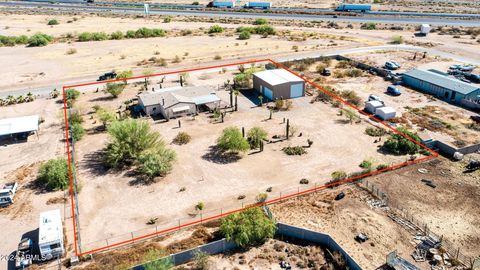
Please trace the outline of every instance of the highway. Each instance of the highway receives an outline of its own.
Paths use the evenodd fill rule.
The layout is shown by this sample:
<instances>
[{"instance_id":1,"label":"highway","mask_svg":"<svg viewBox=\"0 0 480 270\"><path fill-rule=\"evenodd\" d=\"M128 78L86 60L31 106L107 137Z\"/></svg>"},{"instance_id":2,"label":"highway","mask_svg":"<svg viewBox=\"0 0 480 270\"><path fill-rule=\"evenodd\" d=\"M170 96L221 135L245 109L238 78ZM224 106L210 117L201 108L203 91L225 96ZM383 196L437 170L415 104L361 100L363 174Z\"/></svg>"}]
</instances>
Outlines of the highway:
<instances>
[{"instance_id":1,"label":"highway","mask_svg":"<svg viewBox=\"0 0 480 270\"><path fill-rule=\"evenodd\" d=\"M314 58L322 56L345 55L356 53L363 53L388 50L399 50L421 52L426 52L430 55L434 55L460 62L467 63L480 66L480 58L468 58L430 48L426 48L410 45L383 45L379 46L359 47L357 48L328 50L320 52L314 52L301 54L297 54L290 56L274 58L273 61L282 62L310 58ZM71 85L87 83L96 81L100 74L95 74L88 76L81 80L65 82L63 85L59 84L47 86L42 86L35 88L22 89L0 92L0 98L4 98L10 95L16 96L25 95L29 92L31 92L35 95L40 96L46 96L54 89L61 90L64 85ZM94 86L89 88L83 88L80 90L91 90L96 88L98 86ZM268 55L264 56L268 58ZM242 61L237 59L236 61Z\"/></svg>"},{"instance_id":2,"label":"highway","mask_svg":"<svg viewBox=\"0 0 480 270\"><path fill-rule=\"evenodd\" d=\"M260 18L283 20L319 21L324 20L338 22L364 23L366 22L392 24L424 24L454 26L480 27L480 19L467 19L436 17L419 17L387 16L371 15L367 14L360 16L346 16L340 15L336 16L328 15L296 14L269 13L247 12L242 12L219 10L204 9L200 10L178 9L162 9L151 8L149 14L162 15L174 15L211 17L234 18L247 18L251 19ZM143 14L143 9L136 7L112 6L103 6L67 3L42 3L34 2L19 1L15 2L0 2L0 10L23 11L33 10L37 11L41 8L53 12L90 13L94 12L99 13L126 14Z\"/></svg>"}]
</instances>

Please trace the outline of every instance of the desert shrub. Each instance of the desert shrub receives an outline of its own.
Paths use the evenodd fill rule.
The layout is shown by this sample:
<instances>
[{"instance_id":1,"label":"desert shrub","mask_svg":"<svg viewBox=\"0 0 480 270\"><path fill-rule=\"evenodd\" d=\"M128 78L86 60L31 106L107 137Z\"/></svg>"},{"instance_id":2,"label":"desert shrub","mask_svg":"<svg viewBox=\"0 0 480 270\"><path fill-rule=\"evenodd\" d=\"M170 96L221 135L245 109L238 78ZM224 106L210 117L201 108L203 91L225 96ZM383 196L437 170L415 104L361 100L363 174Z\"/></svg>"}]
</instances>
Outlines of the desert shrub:
<instances>
[{"instance_id":1,"label":"desert shrub","mask_svg":"<svg viewBox=\"0 0 480 270\"><path fill-rule=\"evenodd\" d=\"M268 138L268 133L263 129L259 127L254 127L250 129L247 134L247 140L250 145L251 150L252 149L256 149L259 148L262 141Z\"/></svg>"},{"instance_id":2,"label":"desert shrub","mask_svg":"<svg viewBox=\"0 0 480 270\"><path fill-rule=\"evenodd\" d=\"M403 37L404 36L397 35L395 36L393 36L391 42L393 44L402 44L404 42Z\"/></svg>"},{"instance_id":3,"label":"desert shrub","mask_svg":"<svg viewBox=\"0 0 480 270\"><path fill-rule=\"evenodd\" d=\"M37 33L29 38L28 41L28 46L31 47L38 47L45 46L49 44L49 42L53 41L53 37L49 35L41 33Z\"/></svg>"},{"instance_id":4,"label":"desert shrub","mask_svg":"<svg viewBox=\"0 0 480 270\"><path fill-rule=\"evenodd\" d=\"M371 30L375 30L376 28L376 24L374 23L365 23L361 25L361 29Z\"/></svg>"},{"instance_id":5,"label":"desert shrub","mask_svg":"<svg viewBox=\"0 0 480 270\"><path fill-rule=\"evenodd\" d=\"M117 79L123 79L133 77L133 73L132 70L123 70L125 71L118 72L117 75Z\"/></svg>"},{"instance_id":6,"label":"desert shrub","mask_svg":"<svg viewBox=\"0 0 480 270\"><path fill-rule=\"evenodd\" d=\"M192 30L188 29L185 29L181 30L181 35L184 36L190 35L194 32Z\"/></svg>"},{"instance_id":7,"label":"desert shrub","mask_svg":"<svg viewBox=\"0 0 480 270\"><path fill-rule=\"evenodd\" d=\"M149 179L152 179L157 176L163 176L170 172L173 166L173 162L176 158L176 153L172 150L165 147L163 143L157 144L155 147L140 154L138 158L139 167L139 171Z\"/></svg>"},{"instance_id":8,"label":"desert shrub","mask_svg":"<svg viewBox=\"0 0 480 270\"><path fill-rule=\"evenodd\" d=\"M170 16L168 16L164 18L163 22L166 23L170 23L172 21L172 17Z\"/></svg>"},{"instance_id":9,"label":"desert shrub","mask_svg":"<svg viewBox=\"0 0 480 270\"><path fill-rule=\"evenodd\" d=\"M344 69L352 67L352 65L351 61L345 60L341 60L340 62L339 60L335 66L335 68Z\"/></svg>"},{"instance_id":10,"label":"desert shrub","mask_svg":"<svg viewBox=\"0 0 480 270\"><path fill-rule=\"evenodd\" d=\"M254 28L256 34L264 35L265 34L270 35L274 35L276 33L274 28L272 26L266 25L262 25Z\"/></svg>"},{"instance_id":11,"label":"desert shrub","mask_svg":"<svg viewBox=\"0 0 480 270\"><path fill-rule=\"evenodd\" d=\"M382 128L376 127L367 127L365 131L366 134L373 137L378 137L382 136L386 134L386 130Z\"/></svg>"},{"instance_id":12,"label":"desert shrub","mask_svg":"<svg viewBox=\"0 0 480 270\"><path fill-rule=\"evenodd\" d=\"M136 32L132 30L128 30L125 35L125 37L131 39L131 38L135 38L136 36Z\"/></svg>"},{"instance_id":13,"label":"desert shrub","mask_svg":"<svg viewBox=\"0 0 480 270\"><path fill-rule=\"evenodd\" d=\"M106 92L112 95L113 98L117 98L123 91L124 90L126 85L123 83L107 83L106 88Z\"/></svg>"},{"instance_id":14,"label":"desert shrub","mask_svg":"<svg viewBox=\"0 0 480 270\"><path fill-rule=\"evenodd\" d=\"M221 136L217 140L217 144L218 148L222 150L222 151L236 153L240 152L244 152L250 149L250 145L247 140L243 137L241 132L239 128L233 127L228 127L223 130Z\"/></svg>"},{"instance_id":15,"label":"desert shrub","mask_svg":"<svg viewBox=\"0 0 480 270\"><path fill-rule=\"evenodd\" d=\"M390 136L390 138L383 144L383 148L389 152L396 155L400 155L413 154L417 153L420 149L419 145L413 142L402 135L395 133ZM417 142L420 142L421 140L417 133L413 131L410 131L401 127L396 130L406 135Z\"/></svg>"},{"instance_id":16,"label":"desert shrub","mask_svg":"<svg viewBox=\"0 0 480 270\"><path fill-rule=\"evenodd\" d=\"M201 4L197 1L195 1L191 4L194 5L199 5Z\"/></svg>"},{"instance_id":17,"label":"desert shrub","mask_svg":"<svg viewBox=\"0 0 480 270\"><path fill-rule=\"evenodd\" d=\"M190 142L191 138L191 137L188 133L184 132L179 132L173 140L172 142L175 144L180 145L186 144Z\"/></svg>"},{"instance_id":18,"label":"desert shrub","mask_svg":"<svg viewBox=\"0 0 480 270\"><path fill-rule=\"evenodd\" d=\"M280 110L283 108L284 104L284 100L282 99L276 99L275 102L275 109Z\"/></svg>"},{"instance_id":19,"label":"desert shrub","mask_svg":"<svg viewBox=\"0 0 480 270\"><path fill-rule=\"evenodd\" d=\"M345 90L340 93L340 96L348 102L356 106L358 106L362 103L362 99L355 91L351 90Z\"/></svg>"},{"instance_id":20,"label":"desert shrub","mask_svg":"<svg viewBox=\"0 0 480 270\"><path fill-rule=\"evenodd\" d=\"M250 32L246 31L244 31L239 34L239 39L241 40L245 40L250 39Z\"/></svg>"},{"instance_id":21,"label":"desert shrub","mask_svg":"<svg viewBox=\"0 0 480 270\"><path fill-rule=\"evenodd\" d=\"M80 92L78 90L71 88L66 90L65 89L66 101L68 106L71 107L76 99L80 96Z\"/></svg>"},{"instance_id":22,"label":"desert shrub","mask_svg":"<svg viewBox=\"0 0 480 270\"><path fill-rule=\"evenodd\" d=\"M385 169L389 167L389 165L387 164L381 164L377 165L376 169L379 170Z\"/></svg>"},{"instance_id":23,"label":"desert shrub","mask_svg":"<svg viewBox=\"0 0 480 270\"><path fill-rule=\"evenodd\" d=\"M208 33L212 34L213 33L222 33L224 30L224 28L218 25L214 25L210 27Z\"/></svg>"},{"instance_id":24,"label":"desert shrub","mask_svg":"<svg viewBox=\"0 0 480 270\"><path fill-rule=\"evenodd\" d=\"M273 237L276 230L276 223L265 216L265 215L259 207L253 207L241 212L235 213L226 217L221 220L220 232L228 241L232 241L241 247L262 243L267 239Z\"/></svg>"},{"instance_id":25,"label":"desert shrub","mask_svg":"<svg viewBox=\"0 0 480 270\"><path fill-rule=\"evenodd\" d=\"M360 118L359 117L357 113L357 112L350 108L346 108L341 110L342 113L349 122L351 125L356 119Z\"/></svg>"},{"instance_id":26,"label":"desert shrub","mask_svg":"<svg viewBox=\"0 0 480 270\"><path fill-rule=\"evenodd\" d=\"M268 197L268 194L266 193L261 193L257 195L255 199L257 203L262 203L266 201Z\"/></svg>"},{"instance_id":27,"label":"desert shrub","mask_svg":"<svg viewBox=\"0 0 480 270\"><path fill-rule=\"evenodd\" d=\"M47 25L58 25L59 23L56 19L52 19L48 21Z\"/></svg>"},{"instance_id":28,"label":"desert shrub","mask_svg":"<svg viewBox=\"0 0 480 270\"><path fill-rule=\"evenodd\" d=\"M371 170L371 169L373 166L373 161L369 159L366 159L362 161L359 165L359 167L363 168L364 169Z\"/></svg>"},{"instance_id":29,"label":"desert shrub","mask_svg":"<svg viewBox=\"0 0 480 270\"><path fill-rule=\"evenodd\" d=\"M103 108L100 108L96 110L96 115L98 119L102 122L104 128L106 128L106 127L117 119L116 116L115 112L111 110Z\"/></svg>"},{"instance_id":30,"label":"desert shrub","mask_svg":"<svg viewBox=\"0 0 480 270\"><path fill-rule=\"evenodd\" d=\"M135 33L135 37L138 38L145 38L152 37L153 35L153 30L145 27L144 27L137 29L137 31Z\"/></svg>"},{"instance_id":31,"label":"desert shrub","mask_svg":"<svg viewBox=\"0 0 480 270\"><path fill-rule=\"evenodd\" d=\"M245 70L244 68L244 72L236 75L234 78L234 83L239 87L241 87L246 88L251 87L253 75L253 73L255 73L263 70L263 68L253 67L251 67Z\"/></svg>"},{"instance_id":32,"label":"desert shrub","mask_svg":"<svg viewBox=\"0 0 480 270\"><path fill-rule=\"evenodd\" d=\"M344 76L347 77L360 77L362 75L362 71L360 69L356 68L351 68L349 69L344 71Z\"/></svg>"},{"instance_id":33,"label":"desert shrub","mask_svg":"<svg viewBox=\"0 0 480 270\"><path fill-rule=\"evenodd\" d=\"M16 37L10 36L12 37L6 36L4 36L0 35L0 47L5 46L14 46L16 43Z\"/></svg>"},{"instance_id":34,"label":"desert shrub","mask_svg":"<svg viewBox=\"0 0 480 270\"><path fill-rule=\"evenodd\" d=\"M251 34L255 33L255 28L251 27L241 26L242 27L237 27L236 30L237 33L246 32L250 33Z\"/></svg>"},{"instance_id":35,"label":"desert shrub","mask_svg":"<svg viewBox=\"0 0 480 270\"><path fill-rule=\"evenodd\" d=\"M335 171L331 173L331 176L334 181L338 181L346 179L347 175L347 173L343 171Z\"/></svg>"},{"instance_id":36,"label":"desert shrub","mask_svg":"<svg viewBox=\"0 0 480 270\"><path fill-rule=\"evenodd\" d=\"M300 146L288 146L283 148L282 151L288 155L302 155L307 153L304 147Z\"/></svg>"},{"instance_id":37,"label":"desert shrub","mask_svg":"<svg viewBox=\"0 0 480 270\"><path fill-rule=\"evenodd\" d=\"M166 35L166 31L162 29L161 29L156 28L152 30L153 32L153 36L156 37L164 37Z\"/></svg>"},{"instance_id":38,"label":"desert shrub","mask_svg":"<svg viewBox=\"0 0 480 270\"><path fill-rule=\"evenodd\" d=\"M93 40L93 34L89 32L83 32L78 35L78 41L83 42L89 41Z\"/></svg>"},{"instance_id":39,"label":"desert shrub","mask_svg":"<svg viewBox=\"0 0 480 270\"><path fill-rule=\"evenodd\" d=\"M204 202L199 202L195 205L195 209L199 211L202 211L203 210L205 206Z\"/></svg>"},{"instance_id":40,"label":"desert shrub","mask_svg":"<svg viewBox=\"0 0 480 270\"><path fill-rule=\"evenodd\" d=\"M156 249L152 248L143 256L143 260L147 262L142 266L146 270L168 270L173 268L174 266L173 262L171 257L165 257L166 253L161 250Z\"/></svg>"},{"instance_id":41,"label":"desert shrub","mask_svg":"<svg viewBox=\"0 0 480 270\"><path fill-rule=\"evenodd\" d=\"M324 72L327 67L327 65L325 64L320 64L316 66L316 72L321 74L322 73Z\"/></svg>"},{"instance_id":42,"label":"desert shrub","mask_svg":"<svg viewBox=\"0 0 480 270\"><path fill-rule=\"evenodd\" d=\"M26 35L22 35L15 38L15 44L27 44L29 39Z\"/></svg>"},{"instance_id":43,"label":"desert shrub","mask_svg":"<svg viewBox=\"0 0 480 270\"><path fill-rule=\"evenodd\" d=\"M268 23L267 19L263 18L257 18L254 22L253 24L256 25L264 25Z\"/></svg>"},{"instance_id":44,"label":"desert shrub","mask_svg":"<svg viewBox=\"0 0 480 270\"><path fill-rule=\"evenodd\" d=\"M110 34L110 39L115 40L120 40L124 38L124 36L123 32L119 31L116 31Z\"/></svg>"},{"instance_id":45,"label":"desert shrub","mask_svg":"<svg viewBox=\"0 0 480 270\"><path fill-rule=\"evenodd\" d=\"M194 257L195 265L196 269L203 270L208 270L209 268L209 254L200 250L196 250L194 253Z\"/></svg>"},{"instance_id":46,"label":"desert shrub","mask_svg":"<svg viewBox=\"0 0 480 270\"><path fill-rule=\"evenodd\" d=\"M82 138L85 134L85 130L80 123L73 123L70 127L69 125L71 135L73 140L76 141L78 141L82 139Z\"/></svg>"},{"instance_id":47,"label":"desert shrub","mask_svg":"<svg viewBox=\"0 0 480 270\"><path fill-rule=\"evenodd\" d=\"M47 189L54 190L62 190L66 189L69 185L69 181L68 162L65 158L60 158L56 159L52 159L44 163L40 167L38 177L38 181L42 184L44 184Z\"/></svg>"},{"instance_id":48,"label":"desert shrub","mask_svg":"<svg viewBox=\"0 0 480 270\"><path fill-rule=\"evenodd\" d=\"M69 48L66 53L67 55L71 55L77 53L77 49L73 48Z\"/></svg>"}]
</instances>

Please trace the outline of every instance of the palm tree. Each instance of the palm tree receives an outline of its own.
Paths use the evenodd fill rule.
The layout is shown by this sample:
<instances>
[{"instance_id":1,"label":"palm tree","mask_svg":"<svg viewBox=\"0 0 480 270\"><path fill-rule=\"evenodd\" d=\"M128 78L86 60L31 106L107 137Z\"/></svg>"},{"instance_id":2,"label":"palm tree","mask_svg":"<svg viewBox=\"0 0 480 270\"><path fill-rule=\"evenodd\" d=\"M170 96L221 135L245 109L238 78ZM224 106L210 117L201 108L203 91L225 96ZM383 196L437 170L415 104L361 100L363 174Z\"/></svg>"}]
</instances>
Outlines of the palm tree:
<instances>
[{"instance_id":1,"label":"palm tree","mask_svg":"<svg viewBox=\"0 0 480 270\"><path fill-rule=\"evenodd\" d=\"M31 92L28 92L26 98L26 102L29 102L34 101L35 98Z\"/></svg>"},{"instance_id":2,"label":"palm tree","mask_svg":"<svg viewBox=\"0 0 480 270\"><path fill-rule=\"evenodd\" d=\"M24 96L22 95L21 95L17 97L17 103L24 103L26 101Z\"/></svg>"},{"instance_id":3,"label":"palm tree","mask_svg":"<svg viewBox=\"0 0 480 270\"><path fill-rule=\"evenodd\" d=\"M9 105L16 104L17 102L16 98L14 96L10 95L8 96L7 97L7 104Z\"/></svg>"}]
</instances>

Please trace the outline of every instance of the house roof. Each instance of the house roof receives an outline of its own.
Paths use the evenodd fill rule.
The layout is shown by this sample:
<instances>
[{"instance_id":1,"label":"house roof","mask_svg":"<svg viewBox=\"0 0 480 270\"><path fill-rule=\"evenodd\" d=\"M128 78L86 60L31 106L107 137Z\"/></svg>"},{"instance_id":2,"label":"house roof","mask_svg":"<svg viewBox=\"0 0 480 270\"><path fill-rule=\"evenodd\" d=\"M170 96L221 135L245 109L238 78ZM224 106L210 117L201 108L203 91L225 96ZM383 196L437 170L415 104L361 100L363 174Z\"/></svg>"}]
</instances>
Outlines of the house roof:
<instances>
[{"instance_id":1,"label":"house roof","mask_svg":"<svg viewBox=\"0 0 480 270\"><path fill-rule=\"evenodd\" d=\"M38 130L39 119L39 115L33 115L31 116L16 117L14 118L0 119L0 136L14 134L18 133L34 131Z\"/></svg>"},{"instance_id":2,"label":"house roof","mask_svg":"<svg viewBox=\"0 0 480 270\"><path fill-rule=\"evenodd\" d=\"M144 106L149 106L161 104L164 108L168 108L176 104L181 103L193 103L197 105L200 105L217 101L221 101L215 93L214 89L208 86L189 86L187 87L175 87L159 89L155 90L152 92L147 92L139 95L139 98L142 102Z\"/></svg>"},{"instance_id":3,"label":"house roof","mask_svg":"<svg viewBox=\"0 0 480 270\"><path fill-rule=\"evenodd\" d=\"M40 213L39 224L39 245L55 241L59 241L63 240L63 230L61 218L61 214L59 209L48 211Z\"/></svg>"},{"instance_id":4,"label":"house roof","mask_svg":"<svg viewBox=\"0 0 480 270\"><path fill-rule=\"evenodd\" d=\"M403 74L403 76L407 76L433 84L462 94L467 95L475 91L480 90L480 87L475 85L460 81L460 80L453 78L441 75L437 73L423 70L413 69Z\"/></svg>"},{"instance_id":5,"label":"house roof","mask_svg":"<svg viewBox=\"0 0 480 270\"><path fill-rule=\"evenodd\" d=\"M282 68L280 69L267 70L255 73L253 75L273 86L274 85L278 85L290 82L305 82L301 78Z\"/></svg>"}]
</instances>

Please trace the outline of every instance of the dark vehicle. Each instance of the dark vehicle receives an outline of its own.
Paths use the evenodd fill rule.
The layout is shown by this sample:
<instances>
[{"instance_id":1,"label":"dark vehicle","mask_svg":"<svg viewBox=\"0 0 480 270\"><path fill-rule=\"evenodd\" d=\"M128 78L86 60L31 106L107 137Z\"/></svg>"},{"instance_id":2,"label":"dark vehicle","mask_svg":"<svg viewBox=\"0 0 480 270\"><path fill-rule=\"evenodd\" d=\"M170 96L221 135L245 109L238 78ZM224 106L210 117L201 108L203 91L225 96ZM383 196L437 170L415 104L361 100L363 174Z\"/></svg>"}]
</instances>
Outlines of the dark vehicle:
<instances>
[{"instance_id":1,"label":"dark vehicle","mask_svg":"<svg viewBox=\"0 0 480 270\"><path fill-rule=\"evenodd\" d=\"M345 197L345 193L343 192L342 192L336 195L338 196L335 197L335 201L336 199L337 201L343 199Z\"/></svg>"},{"instance_id":2,"label":"dark vehicle","mask_svg":"<svg viewBox=\"0 0 480 270\"><path fill-rule=\"evenodd\" d=\"M31 239L27 238L23 238L20 242L17 249L15 257L15 268L18 269L24 269L31 265L32 263L32 258L33 242Z\"/></svg>"},{"instance_id":3,"label":"dark vehicle","mask_svg":"<svg viewBox=\"0 0 480 270\"><path fill-rule=\"evenodd\" d=\"M326 76L330 76L331 75L331 71L329 69L325 68L322 72L321 75Z\"/></svg>"},{"instance_id":4,"label":"dark vehicle","mask_svg":"<svg viewBox=\"0 0 480 270\"><path fill-rule=\"evenodd\" d=\"M476 74L469 73L465 73L463 74L466 79L472 82L476 83L480 83L480 75Z\"/></svg>"},{"instance_id":5,"label":"dark vehicle","mask_svg":"<svg viewBox=\"0 0 480 270\"><path fill-rule=\"evenodd\" d=\"M399 91L398 88L394 87L396 86L390 85L392 86L388 86L387 89L387 93L393 96L397 96L401 95L400 89Z\"/></svg>"},{"instance_id":6,"label":"dark vehicle","mask_svg":"<svg viewBox=\"0 0 480 270\"><path fill-rule=\"evenodd\" d=\"M356 237L355 235L355 240L360 243L366 242L369 239L367 235L363 233L358 234Z\"/></svg>"},{"instance_id":7,"label":"dark vehicle","mask_svg":"<svg viewBox=\"0 0 480 270\"><path fill-rule=\"evenodd\" d=\"M117 76L116 72L112 71L113 72L108 72L100 76L99 75L98 81L102 81L107 80L115 79Z\"/></svg>"},{"instance_id":8,"label":"dark vehicle","mask_svg":"<svg viewBox=\"0 0 480 270\"><path fill-rule=\"evenodd\" d=\"M87 3L94 3L94 0L86 0Z\"/></svg>"},{"instance_id":9,"label":"dark vehicle","mask_svg":"<svg viewBox=\"0 0 480 270\"><path fill-rule=\"evenodd\" d=\"M476 160L471 160L467 166L466 168L469 170L475 170L480 169L480 161Z\"/></svg>"},{"instance_id":10,"label":"dark vehicle","mask_svg":"<svg viewBox=\"0 0 480 270\"><path fill-rule=\"evenodd\" d=\"M470 116L470 119L477 123L480 123L480 115L475 115L477 116Z\"/></svg>"}]
</instances>

